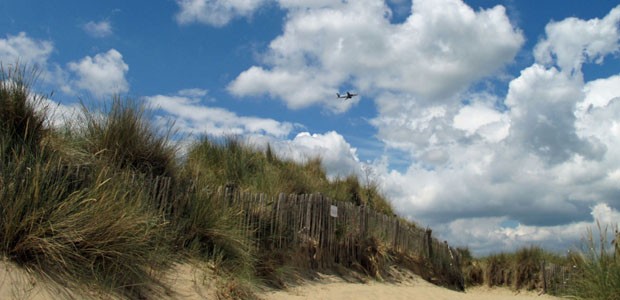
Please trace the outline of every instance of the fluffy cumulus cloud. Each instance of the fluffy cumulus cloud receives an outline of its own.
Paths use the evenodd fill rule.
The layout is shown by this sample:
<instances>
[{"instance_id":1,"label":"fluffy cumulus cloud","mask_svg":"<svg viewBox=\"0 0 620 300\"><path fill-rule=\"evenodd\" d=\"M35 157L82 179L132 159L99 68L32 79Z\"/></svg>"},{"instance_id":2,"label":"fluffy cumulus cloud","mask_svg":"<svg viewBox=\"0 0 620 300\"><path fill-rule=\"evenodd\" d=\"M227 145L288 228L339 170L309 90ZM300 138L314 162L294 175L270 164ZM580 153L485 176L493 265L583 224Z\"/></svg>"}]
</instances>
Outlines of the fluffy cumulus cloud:
<instances>
[{"instance_id":1,"label":"fluffy cumulus cloud","mask_svg":"<svg viewBox=\"0 0 620 300\"><path fill-rule=\"evenodd\" d=\"M176 126L181 132L194 135L199 135L206 134L214 136L239 135L261 135L282 138L287 136L295 126L291 123L281 122L272 119L255 117L240 116L223 108L213 107L207 106L202 103L208 91L200 89L188 89L179 91L176 95L157 95L144 98L154 109L166 112L166 114L174 117Z\"/></svg>"},{"instance_id":2,"label":"fluffy cumulus cloud","mask_svg":"<svg viewBox=\"0 0 620 300\"><path fill-rule=\"evenodd\" d=\"M617 57L620 50L620 5L606 15L588 20L571 18L549 22L544 34L532 50L533 63L513 78L502 77L494 84L507 84L507 93L499 94L472 88L473 84L502 73L524 44L523 34L509 19L504 6L475 10L459 0L413 0L407 17L401 22L394 22L391 8L401 1L325 1L279 0L278 4L287 14L281 35L272 41L258 63L238 75L228 86L229 92L240 97L266 95L283 102L293 110L319 104L335 112L344 112L359 101L375 100L377 115L369 121L388 151L397 149L401 158L384 157L374 167L383 190L401 215L433 228L438 236L460 245L468 245L477 253L511 249L530 244L566 249L579 239L588 226L595 226L595 219L608 224L620 221L620 121L620 74L585 82L583 64L602 64ZM283 139L278 143L295 160L316 152L342 170L360 170L356 152L336 131L323 134L303 133L291 140ZM339 88L359 90L364 97L347 102L332 101ZM389 165L395 161L407 161L407 167L396 170ZM233 16L249 16L257 7L243 13L237 12Z\"/></svg>"},{"instance_id":3,"label":"fluffy cumulus cloud","mask_svg":"<svg viewBox=\"0 0 620 300\"><path fill-rule=\"evenodd\" d=\"M466 88L472 83L495 72L512 59L524 41L522 34L511 25L503 7L499 6L486 10L475 11L459 0L444 0L438 1L422 0L414 1L411 10L411 15L401 24L390 23L391 10L383 1L364 0L347 2L331 2L319 6L307 4L303 1L282 1L281 5L289 9L283 34L271 42L263 59L264 65L254 66L243 72L229 85L229 90L238 97L265 94L283 101L291 108L296 109L315 104L322 104L335 111L343 111L347 109L331 99L340 86L350 86L363 92L372 94L376 91L397 92L408 92L416 95L419 101L441 101Z\"/></svg>"},{"instance_id":4,"label":"fluffy cumulus cloud","mask_svg":"<svg viewBox=\"0 0 620 300\"><path fill-rule=\"evenodd\" d=\"M598 63L602 63L605 56L610 53L617 53L620 49L618 42L620 35L620 28L617 26L620 21L620 7L616 7L606 16L602 19L595 18L590 20L583 20L576 18L570 18L557 22L552 22L547 25L545 29L547 37L537 45L534 51L536 59L540 62L548 64L554 64L558 66L563 70L569 72L580 72L583 63L592 61Z\"/></svg>"},{"instance_id":5,"label":"fluffy cumulus cloud","mask_svg":"<svg viewBox=\"0 0 620 300\"><path fill-rule=\"evenodd\" d=\"M372 122L387 146L407 151L412 162L407 170L400 172L384 167L382 174L385 187L398 211L408 217L437 228L438 234L456 243L468 244L479 253L495 250L499 247L508 250L528 244L538 244L558 249L572 245L597 218L602 222L617 223L620 206L617 182L620 177L620 124L620 75L584 82L582 68L583 63L600 63L617 53L620 40L616 30L620 27L619 6L602 19L580 20L574 18L550 23L546 29L547 34L534 49L535 63L521 71L518 77L510 81L505 98L484 93L455 94L456 102L426 103L416 94L386 94L377 98L379 114ZM410 101L395 101L404 97Z\"/></svg>"},{"instance_id":6,"label":"fluffy cumulus cloud","mask_svg":"<svg viewBox=\"0 0 620 300\"><path fill-rule=\"evenodd\" d=\"M586 237L588 230L592 230L596 234L598 224L594 221L584 221L552 226L529 226L521 224L510 226L511 221L504 217L460 219L439 226L439 228L451 233L447 238L453 242L464 245L468 244L482 253L490 253L502 251L511 251L524 245L546 246L547 249L562 252L581 246L575 241L580 241ZM603 230L611 224L616 224L620 216L620 211L614 209L605 203L599 203L587 209L591 219L599 221ZM602 233L611 234L611 230ZM614 239L612 236L608 236L608 240Z\"/></svg>"},{"instance_id":7,"label":"fluffy cumulus cloud","mask_svg":"<svg viewBox=\"0 0 620 300\"><path fill-rule=\"evenodd\" d=\"M510 118L506 112L498 111L494 106L498 99L493 95L482 93L484 94L472 95L470 104L460 108L458 112L454 117L452 121L452 126L456 129L464 131L466 137L478 136L492 142L499 142L507 137L510 129Z\"/></svg>"},{"instance_id":8,"label":"fluffy cumulus cloud","mask_svg":"<svg viewBox=\"0 0 620 300\"><path fill-rule=\"evenodd\" d=\"M24 32L20 32L17 36L9 35L4 39L0 38L0 61L5 66L14 64L18 62L24 64L31 66L36 66L39 68L46 68L48 59L54 48L52 42L43 40L38 40L31 38Z\"/></svg>"},{"instance_id":9,"label":"fluffy cumulus cloud","mask_svg":"<svg viewBox=\"0 0 620 300\"><path fill-rule=\"evenodd\" d=\"M245 17L249 16L267 0L176 0L180 10L176 15L177 22L181 24L185 24L197 22L207 24L214 26L224 26L234 18L240 16Z\"/></svg>"},{"instance_id":10,"label":"fluffy cumulus cloud","mask_svg":"<svg viewBox=\"0 0 620 300\"><path fill-rule=\"evenodd\" d=\"M129 69L129 66L124 61L121 53L114 49L110 49L108 52L96 54L95 57L87 56L80 60L68 63L68 68L74 77L72 85L79 89L87 91L96 97L103 97L118 93L123 93L129 91L129 84L126 79L125 76Z\"/></svg>"},{"instance_id":11,"label":"fluffy cumulus cloud","mask_svg":"<svg viewBox=\"0 0 620 300\"><path fill-rule=\"evenodd\" d=\"M312 134L308 132L304 132L298 133L292 140L271 141L270 143L278 155L283 158L293 160L302 163L314 158L320 158L327 174L330 178L343 177L353 174L361 174L361 170L359 160L357 156L356 149L349 144L342 135L334 131L330 131L323 134Z\"/></svg>"},{"instance_id":12,"label":"fluffy cumulus cloud","mask_svg":"<svg viewBox=\"0 0 620 300\"><path fill-rule=\"evenodd\" d=\"M97 22L91 21L83 25L82 29L83 28L85 32L91 36L96 38L100 38L109 36L113 33L111 24L109 21L105 20L103 21Z\"/></svg>"},{"instance_id":13,"label":"fluffy cumulus cloud","mask_svg":"<svg viewBox=\"0 0 620 300\"><path fill-rule=\"evenodd\" d=\"M145 97L146 102L157 111L165 112L166 116L174 118L174 125L181 133L197 137L204 134L217 137L228 136L242 136L247 138L250 145L263 149L269 144L279 157L302 163L320 157L329 177L333 178L353 174L360 174L361 170L356 151L345 139L342 135L332 131L322 134L312 134L308 132L302 132L289 139L289 134L300 125L284 122L280 122L272 119L247 116L240 116L223 108L208 106L204 104L208 91L194 88L180 91L173 95L158 95ZM162 122L165 117L159 113L158 117Z\"/></svg>"},{"instance_id":14,"label":"fluffy cumulus cloud","mask_svg":"<svg viewBox=\"0 0 620 300\"><path fill-rule=\"evenodd\" d=\"M528 151L536 154L549 163L558 163L563 162L576 154L593 159L600 159L607 149L595 139L591 140L583 139L578 136L575 129L576 118L574 112L577 102L582 101L584 97L582 84L581 80L553 68L547 69L540 65L536 64L520 72L521 76L511 82L506 100L506 104L510 107L512 124L511 131L511 137L514 143L525 146Z\"/></svg>"}]
</instances>

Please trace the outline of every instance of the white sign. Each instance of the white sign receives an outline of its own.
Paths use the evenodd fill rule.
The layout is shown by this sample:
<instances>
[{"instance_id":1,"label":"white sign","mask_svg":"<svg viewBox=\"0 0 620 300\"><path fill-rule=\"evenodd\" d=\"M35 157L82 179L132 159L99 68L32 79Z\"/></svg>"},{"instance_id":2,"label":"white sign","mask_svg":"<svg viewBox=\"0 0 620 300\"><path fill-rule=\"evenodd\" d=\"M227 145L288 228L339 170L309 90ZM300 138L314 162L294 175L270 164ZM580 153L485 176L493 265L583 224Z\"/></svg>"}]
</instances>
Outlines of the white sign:
<instances>
[{"instance_id":1,"label":"white sign","mask_svg":"<svg viewBox=\"0 0 620 300\"><path fill-rule=\"evenodd\" d=\"M330 216L336 218L338 215L338 207L334 205L331 205L330 210Z\"/></svg>"}]
</instances>

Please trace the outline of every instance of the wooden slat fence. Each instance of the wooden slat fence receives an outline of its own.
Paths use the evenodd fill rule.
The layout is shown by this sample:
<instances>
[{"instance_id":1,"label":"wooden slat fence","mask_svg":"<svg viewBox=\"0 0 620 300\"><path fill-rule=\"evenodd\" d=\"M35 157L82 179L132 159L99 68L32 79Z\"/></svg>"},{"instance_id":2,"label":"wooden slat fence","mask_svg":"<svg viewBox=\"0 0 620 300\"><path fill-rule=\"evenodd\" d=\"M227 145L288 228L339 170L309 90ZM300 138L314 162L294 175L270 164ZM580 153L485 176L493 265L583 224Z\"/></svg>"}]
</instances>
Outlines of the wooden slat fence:
<instances>
[{"instance_id":1,"label":"wooden slat fence","mask_svg":"<svg viewBox=\"0 0 620 300\"><path fill-rule=\"evenodd\" d=\"M288 195L269 196L262 194L242 193L221 187L213 195L211 201L217 201L221 204L239 208L243 213L239 221L240 229L245 230L247 235L253 237L254 246L261 250L297 249L309 256L311 268L326 268L337 264L352 265L363 260L366 251L401 253L422 259L433 268L435 274L448 274L462 278L459 262L458 252L447 244L432 237L430 230L417 227L403 221L394 216L388 216L365 206L358 206L353 203L335 201L320 194ZM136 175L132 180L139 180L146 192L150 194L154 205L162 217L168 219L182 215L192 194L199 188L193 184L183 191L173 190L172 179L167 177L145 178L141 175ZM382 249L368 249L374 246Z\"/></svg>"},{"instance_id":2,"label":"wooden slat fence","mask_svg":"<svg viewBox=\"0 0 620 300\"><path fill-rule=\"evenodd\" d=\"M449 274L462 278L459 262L458 252L447 244L431 237L431 231L413 226L393 216L387 216L365 206L357 206L353 203L335 201L320 194L287 195L281 194L276 197L268 197L262 194L234 193L223 191L215 198L226 199L225 203L241 208L245 214L239 225L247 230L247 234L255 237L255 246L264 249L301 249L311 257L311 267L329 267L336 263L348 265L361 261L364 257L364 247L370 247L368 239L373 238L379 241L385 252L402 253L423 259L432 265L436 274Z\"/></svg>"},{"instance_id":3,"label":"wooden slat fence","mask_svg":"<svg viewBox=\"0 0 620 300\"><path fill-rule=\"evenodd\" d=\"M570 291L570 287L573 281L573 276L575 276L575 269L569 266L552 264L547 264L543 263L543 292L554 295L563 295Z\"/></svg>"}]
</instances>

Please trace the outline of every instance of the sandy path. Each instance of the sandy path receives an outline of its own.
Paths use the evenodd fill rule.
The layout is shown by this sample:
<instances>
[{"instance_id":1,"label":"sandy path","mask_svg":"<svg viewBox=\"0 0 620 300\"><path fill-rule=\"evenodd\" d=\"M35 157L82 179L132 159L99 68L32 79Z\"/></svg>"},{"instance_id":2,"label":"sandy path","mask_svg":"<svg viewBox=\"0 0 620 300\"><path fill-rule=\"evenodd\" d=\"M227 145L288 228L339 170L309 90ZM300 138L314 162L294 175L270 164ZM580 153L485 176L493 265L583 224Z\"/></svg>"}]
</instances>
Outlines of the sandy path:
<instances>
[{"instance_id":1,"label":"sandy path","mask_svg":"<svg viewBox=\"0 0 620 300\"><path fill-rule=\"evenodd\" d=\"M531 299L541 300L562 299L546 295L539 295L535 292L522 291L518 293L505 288L491 288L481 287L469 289L466 293L457 292L435 286L418 277L396 284L372 282L364 284L360 283L348 283L336 277L325 276L318 282L311 282L283 291L271 291L262 293L261 297L268 300L291 299L351 299L357 300L404 299L453 300L515 300L520 299L527 300Z\"/></svg>"}]
</instances>

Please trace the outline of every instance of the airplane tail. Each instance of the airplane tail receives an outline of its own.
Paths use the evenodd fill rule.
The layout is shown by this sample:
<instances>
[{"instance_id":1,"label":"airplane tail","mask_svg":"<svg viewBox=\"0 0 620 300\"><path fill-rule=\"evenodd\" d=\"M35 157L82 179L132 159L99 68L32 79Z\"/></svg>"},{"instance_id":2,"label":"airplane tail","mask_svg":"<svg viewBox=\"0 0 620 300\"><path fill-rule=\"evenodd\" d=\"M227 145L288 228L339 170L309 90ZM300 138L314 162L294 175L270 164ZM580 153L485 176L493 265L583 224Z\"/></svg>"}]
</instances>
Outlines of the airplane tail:
<instances>
[{"instance_id":1,"label":"airplane tail","mask_svg":"<svg viewBox=\"0 0 620 300\"><path fill-rule=\"evenodd\" d=\"M340 98L342 96L338 93L336 93L338 98Z\"/></svg>"}]
</instances>

